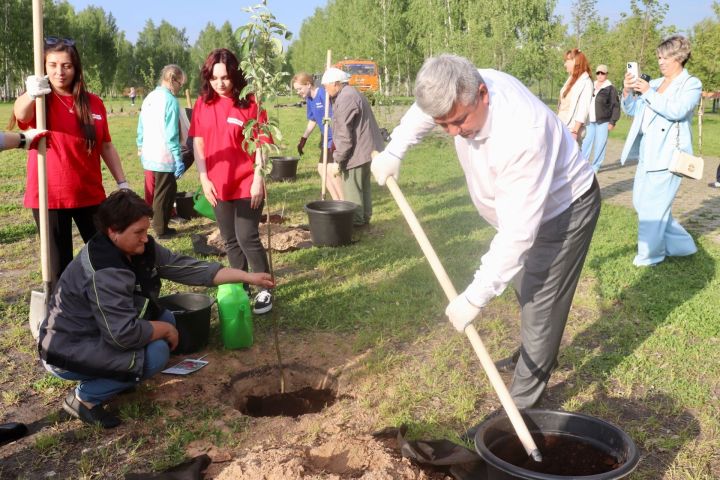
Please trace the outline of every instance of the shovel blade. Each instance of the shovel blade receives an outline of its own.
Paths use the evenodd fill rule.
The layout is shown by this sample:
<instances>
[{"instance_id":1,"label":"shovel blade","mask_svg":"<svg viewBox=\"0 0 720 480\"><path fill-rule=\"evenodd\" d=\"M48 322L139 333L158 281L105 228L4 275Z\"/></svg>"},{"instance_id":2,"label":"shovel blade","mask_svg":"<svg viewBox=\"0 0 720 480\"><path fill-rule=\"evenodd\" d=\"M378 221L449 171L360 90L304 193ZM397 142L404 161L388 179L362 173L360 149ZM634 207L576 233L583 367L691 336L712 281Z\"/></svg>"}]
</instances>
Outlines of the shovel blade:
<instances>
[{"instance_id":1,"label":"shovel blade","mask_svg":"<svg viewBox=\"0 0 720 480\"><path fill-rule=\"evenodd\" d=\"M40 325L45 317L47 312L46 299L45 292L34 290L31 292L29 318L29 327L34 339L37 341L39 337L39 331Z\"/></svg>"}]
</instances>

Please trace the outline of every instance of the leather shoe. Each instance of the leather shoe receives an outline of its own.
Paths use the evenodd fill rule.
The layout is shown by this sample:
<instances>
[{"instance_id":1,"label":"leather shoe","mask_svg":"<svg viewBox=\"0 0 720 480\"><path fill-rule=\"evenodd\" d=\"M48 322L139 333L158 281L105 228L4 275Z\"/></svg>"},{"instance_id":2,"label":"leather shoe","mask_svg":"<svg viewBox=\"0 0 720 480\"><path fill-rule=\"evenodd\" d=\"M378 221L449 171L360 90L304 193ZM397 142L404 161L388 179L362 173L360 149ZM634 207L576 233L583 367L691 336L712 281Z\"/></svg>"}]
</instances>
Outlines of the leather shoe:
<instances>
[{"instance_id":1,"label":"leather shoe","mask_svg":"<svg viewBox=\"0 0 720 480\"><path fill-rule=\"evenodd\" d=\"M521 351L519 347L509 356L494 363L499 372L505 373L514 371L520 356Z\"/></svg>"},{"instance_id":2,"label":"leather shoe","mask_svg":"<svg viewBox=\"0 0 720 480\"><path fill-rule=\"evenodd\" d=\"M113 428L120 425L121 421L118 417L108 412L99 404L91 408L87 408L76 396L74 390L68 394L63 403L63 409L72 416L79 419L84 422L93 425L99 425L106 429Z\"/></svg>"},{"instance_id":3,"label":"leather shoe","mask_svg":"<svg viewBox=\"0 0 720 480\"><path fill-rule=\"evenodd\" d=\"M505 413L504 408L500 407L488 413L481 421L467 429L464 433L460 435L460 439L465 442L473 443L477 432L482 425L486 422L493 418Z\"/></svg>"},{"instance_id":4,"label":"leather shoe","mask_svg":"<svg viewBox=\"0 0 720 480\"><path fill-rule=\"evenodd\" d=\"M0 445L12 442L18 439L23 437L28 434L28 429L25 424L13 422L11 423L0 424Z\"/></svg>"}]
</instances>

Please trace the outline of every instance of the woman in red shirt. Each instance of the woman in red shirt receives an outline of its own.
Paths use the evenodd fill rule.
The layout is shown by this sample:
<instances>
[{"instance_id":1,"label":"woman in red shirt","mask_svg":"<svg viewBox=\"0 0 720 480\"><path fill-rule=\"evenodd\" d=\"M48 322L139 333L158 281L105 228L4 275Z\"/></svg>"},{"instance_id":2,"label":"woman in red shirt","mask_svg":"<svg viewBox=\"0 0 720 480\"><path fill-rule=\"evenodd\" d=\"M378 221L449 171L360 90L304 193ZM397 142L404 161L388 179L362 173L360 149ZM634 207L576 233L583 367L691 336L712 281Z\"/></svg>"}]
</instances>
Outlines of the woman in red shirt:
<instances>
[{"instance_id":1,"label":"woman in red shirt","mask_svg":"<svg viewBox=\"0 0 720 480\"><path fill-rule=\"evenodd\" d=\"M234 54L226 49L216 49L209 54L201 70L201 94L194 106L189 136L194 138L194 152L204 195L213 207L221 235L224 241L230 266L248 271L248 266L255 272L269 273L269 265L265 250L260 240L258 228L264 201L264 184L260 168L243 147L243 127L247 121L258 118L258 106L252 93L241 99L239 94L248 84ZM261 290L254 299L253 312L258 315L272 310L272 293L268 290ZM263 110L260 114L260 121L266 121L266 114ZM272 142L272 138L262 137L261 141Z\"/></svg>"},{"instance_id":2,"label":"woman in red shirt","mask_svg":"<svg viewBox=\"0 0 720 480\"><path fill-rule=\"evenodd\" d=\"M48 192L50 258L51 280L54 284L73 257L72 226L73 220L85 243L95 234L94 216L98 206L105 199L100 162L101 156L120 188L128 188L120 158L111 140L105 107L100 98L87 92L79 55L74 40L46 37L44 53L46 77L29 76L26 82L27 91L15 101L11 126L17 121L21 129L34 128L36 123L35 114L35 98L46 94L46 110L48 135L46 153ZM33 215L39 229L39 216L37 150L28 153L26 190L24 197L24 206L33 210Z\"/></svg>"}]
</instances>

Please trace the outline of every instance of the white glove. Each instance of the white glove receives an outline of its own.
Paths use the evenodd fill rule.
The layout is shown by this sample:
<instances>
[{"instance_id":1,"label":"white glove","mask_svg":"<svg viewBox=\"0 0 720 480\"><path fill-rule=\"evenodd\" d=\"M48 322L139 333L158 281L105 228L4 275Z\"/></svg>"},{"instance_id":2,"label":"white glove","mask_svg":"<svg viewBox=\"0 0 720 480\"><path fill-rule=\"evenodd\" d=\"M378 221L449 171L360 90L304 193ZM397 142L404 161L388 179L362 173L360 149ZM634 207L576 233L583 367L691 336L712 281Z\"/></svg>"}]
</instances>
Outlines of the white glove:
<instances>
[{"instance_id":1,"label":"white glove","mask_svg":"<svg viewBox=\"0 0 720 480\"><path fill-rule=\"evenodd\" d=\"M33 100L40 96L42 96L50 93L51 90L47 75L43 77L34 75L29 75L26 80L26 92L31 99Z\"/></svg>"},{"instance_id":2,"label":"white glove","mask_svg":"<svg viewBox=\"0 0 720 480\"><path fill-rule=\"evenodd\" d=\"M462 333L469 324L476 318L480 311L480 309L469 302L464 294L460 294L447 305L445 312L450 321L457 330Z\"/></svg>"},{"instance_id":3,"label":"white glove","mask_svg":"<svg viewBox=\"0 0 720 480\"><path fill-rule=\"evenodd\" d=\"M38 144L41 138L46 137L50 132L46 130L34 129L29 129L22 132L25 137L26 141L23 148L26 150L37 148L37 144Z\"/></svg>"},{"instance_id":4,"label":"white glove","mask_svg":"<svg viewBox=\"0 0 720 480\"><path fill-rule=\"evenodd\" d=\"M118 189L130 189L129 183L126 180L117 184Z\"/></svg>"},{"instance_id":5,"label":"white glove","mask_svg":"<svg viewBox=\"0 0 720 480\"><path fill-rule=\"evenodd\" d=\"M371 172L380 186L383 186L386 182L387 178L392 176L397 181L399 177L399 172L401 160L400 158L386 151L383 151L374 157L371 163Z\"/></svg>"}]
</instances>

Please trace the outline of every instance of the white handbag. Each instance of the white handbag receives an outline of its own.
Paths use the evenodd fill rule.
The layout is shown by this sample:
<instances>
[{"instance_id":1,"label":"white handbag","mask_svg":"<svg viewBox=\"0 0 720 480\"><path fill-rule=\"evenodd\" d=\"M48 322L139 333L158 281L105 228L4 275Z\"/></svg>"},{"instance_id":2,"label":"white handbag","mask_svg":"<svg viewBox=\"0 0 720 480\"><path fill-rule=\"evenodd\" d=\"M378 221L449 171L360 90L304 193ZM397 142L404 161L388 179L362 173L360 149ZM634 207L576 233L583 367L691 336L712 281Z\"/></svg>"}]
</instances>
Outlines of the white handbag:
<instances>
[{"instance_id":1,"label":"white handbag","mask_svg":"<svg viewBox=\"0 0 720 480\"><path fill-rule=\"evenodd\" d=\"M672 155L671 161L668 170L672 173L681 176L699 180L703 178L704 160L701 158L682 151L679 147L679 123L676 123L678 133L677 136L676 147Z\"/></svg>"}]
</instances>

